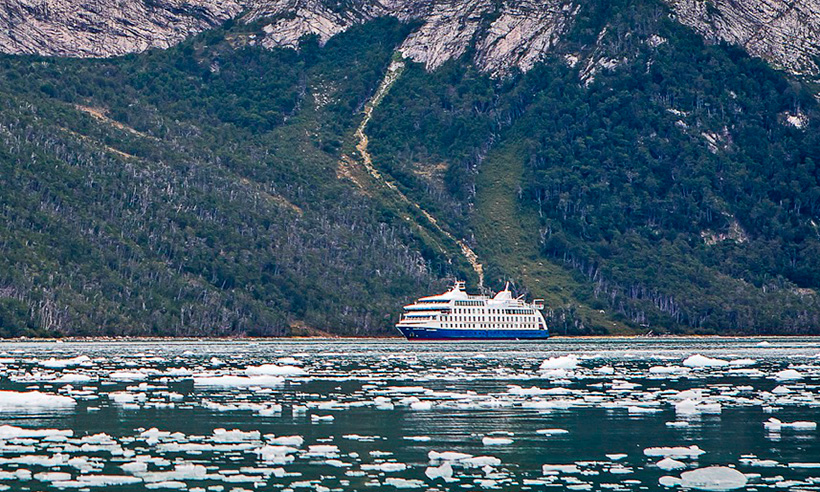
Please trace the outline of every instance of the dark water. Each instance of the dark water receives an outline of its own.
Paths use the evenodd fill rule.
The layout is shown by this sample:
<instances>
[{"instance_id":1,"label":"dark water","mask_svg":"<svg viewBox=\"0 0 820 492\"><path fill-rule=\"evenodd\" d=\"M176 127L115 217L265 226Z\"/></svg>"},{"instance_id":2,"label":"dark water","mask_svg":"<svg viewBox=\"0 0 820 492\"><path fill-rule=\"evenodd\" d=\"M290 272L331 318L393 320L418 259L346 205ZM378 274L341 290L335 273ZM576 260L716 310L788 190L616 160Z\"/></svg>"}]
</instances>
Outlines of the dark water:
<instances>
[{"instance_id":1,"label":"dark water","mask_svg":"<svg viewBox=\"0 0 820 492\"><path fill-rule=\"evenodd\" d=\"M560 340L532 343L422 343L375 340L327 340L258 342L2 343L2 380L0 398L0 424L35 430L59 430L28 435L18 428L0 428L0 486L18 490L235 490L615 490L663 490L659 478L714 465L734 468L746 475L746 490L820 490L820 446L817 428L764 429L764 422L773 417L785 422L820 420L820 339L744 339L620 340ZM685 468L665 471L654 465L673 450L645 451L649 448L694 447L703 453L674 457ZM734 363L712 367L682 367L683 361L695 354ZM286 365L284 376L246 374L247 368L264 364ZM425 475L446 462L453 471L450 481ZM473 456L451 456L441 461L429 452L460 452ZM539 434L542 429L562 429L564 433ZM545 471L544 465L573 465ZM719 484L705 484L705 490L718 490ZM141 433L153 427L165 433ZM278 442L280 436L299 436Z\"/></svg>"}]
</instances>

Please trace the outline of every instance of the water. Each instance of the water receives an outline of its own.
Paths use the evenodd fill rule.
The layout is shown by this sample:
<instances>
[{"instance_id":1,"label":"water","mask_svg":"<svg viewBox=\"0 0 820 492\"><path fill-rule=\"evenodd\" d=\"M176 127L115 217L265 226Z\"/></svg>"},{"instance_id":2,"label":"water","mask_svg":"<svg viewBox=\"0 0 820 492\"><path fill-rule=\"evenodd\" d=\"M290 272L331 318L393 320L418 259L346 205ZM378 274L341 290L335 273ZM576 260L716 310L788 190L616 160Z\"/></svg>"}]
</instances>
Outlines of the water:
<instances>
[{"instance_id":1,"label":"water","mask_svg":"<svg viewBox=\"0 0 820 492\"><path fill-rule=\"evenodd\" d=\"M682 472L715 465L732 467L747 475L747 490L820 490L820 446L817 429L763 428L772 416L783 422L820 421L820 339L771 339L761 345L761 339L585 340L564 339L533 343L412 343L395 340L224 341L49 343L2 343L0 418L0 428L0 488L18 490L72 489L105 490L185 489L194 491L289 490L659 490L661 477L680 477ZM688 456L674 456L684 469L666 471L655 466L670 450L651 451L647 448L693 447ZM718 367L688 368L681 364L694 353L726 361L751 360ZM434 475L446 471L452 469L450 482ZM22 429L43 431L28 436ZM439 454L454 451L468 456Z\"/></svg>"}]
</instances>

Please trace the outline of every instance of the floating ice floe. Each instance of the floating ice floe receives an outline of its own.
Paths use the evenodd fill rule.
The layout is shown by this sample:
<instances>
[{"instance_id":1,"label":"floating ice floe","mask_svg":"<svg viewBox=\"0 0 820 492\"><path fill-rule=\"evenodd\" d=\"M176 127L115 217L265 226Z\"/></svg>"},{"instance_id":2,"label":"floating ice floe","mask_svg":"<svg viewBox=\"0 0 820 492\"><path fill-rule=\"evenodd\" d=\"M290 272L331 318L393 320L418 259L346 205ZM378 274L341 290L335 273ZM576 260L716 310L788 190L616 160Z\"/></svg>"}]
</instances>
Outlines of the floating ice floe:
<instances>
[{"instance_id":1,"label":"floating ice floe","mask_svg":"<svg viewBox=\"0 0 820 492\"><path fill-rule=\"evenodd\" d=\"M817 422L801 421L797 421L789 423L780 421L779 419L771 418L766 422L764 424L764 429L771 431L778 431L782 429L789 429L803 431L815 430L817 427Z\"/></svg>"},{"instance_id":2,"label":"floating ice floe","mask_svg":"<svg viewBox=\"0 0 820 492\"><path fill-rule=\"evenodd\" d=\"M109 374L109 378L116 381L122 381L126 382L131 381L138 381L143 380L148 378L148 374L144 372L122 371L116 371Z\"/></svg>"},{"instance_id":3,"label":"floating ice floe","mask_svg":"<svg viewBox=\"0 0 820 492\"><path fill-rule=\"evenodd\" d=\"M790 380L802 379L803 375L799 372L793 369L787 369L777 372L774 376L774 378L781 381Z\"/></svg>"},{"instance_id":4,"label":"floating ice floe","mask_svg":"<svg viewBox=\"0 0 820 492\"><path fill-rule=\"evenodd\" d=\"M687 447L656 447L644 449L644 455L650 457L673 457L696 458L705 453L705 452L696 445L692 445Z\"/></svg>"},{"instance_id":5,"label":"floating ice floe","mask_svg":"<svg viewBox=\"0 0 820 492\"><path fill-rule=\"evenodd\" d=\"M441 478L446 482L457 481L453 479L453 470L452 466L449 462L445 462L440 465L436 467L428 467L425 471L425 475L431 480L435 480Z\"/></svg>"},{"instance_id":6,"label":"floating ice floe","mask_svg":"<svg viewBox=\"0 0 820 492\"><path fill-rule=\"evenodd\" d=\"M699 490L716 491L724 491L738 489L746 486L748 480L744 474L732 468L721 466L713 466L681 473L681 478L680 485L685 488L690 488Z\"/></svg>"},{"instance_id":7,"label":"floating ice floe","mask_svg":"<svg viewBox=\"0 0 820 492\"><path fill-rule=\"evenodd\" d=\"M689 372L691 368L678 366L671 365L673 366L654 366L649 368L649 373L657 375L662 374L680 374Z\"/></svg>"},{"instance_id":8,"label":"floating ice floe","mask_svg":"<svg viewBox=\"0 0 820 492\"><path fill-rule=\"evenodd\" d=\"M561 369L573 369L579 366L579 359L573 355L568 355L566 356L552 357L544 361L540 366L540 370Z\"/></svg>"},{"instance_id":9,"label":"floating ice floe","mask_svg":"<svg viewBox=\"0 0 820 492\"><path fill-rule=\"evenodd\" d=\"M413 410L431 410L433 407L433 402L428 400L423 401L416 401L411 403L409 407Z\"/></svg>"},{"instance_id":10,"label":"floating ice floe","mask_svg":"<svg viewBox=\"0 0 820 492\"><path fill-rule=\"evenodd\" d=\"M226 375L221 376L205 377L194 377L194 385L202 387L249 387L253 386L266 387L277 387L283 385L286 380L280 376L257 376L249 377Z\"/></svg>"},{"instance_id":11,"label":"floating ice floe","mask_svg":"<svg viewBox=\"0 0 820 492\"><path fill-rule=\"evenodd\" d=\"M283 436L275 437L271 435L266 435L264 436L268 443L272 444L289 446L293 446L300 447L304 441L304 437L296 435L292 436Z\"/></svg>"},{"instance_id":12,"label":"floating ice floe","mask_svg":"<svg viewBox=\"0 0 820 492\"><path fill-rule=\"evenodd\" d=\"M694 368L700 368L723 367L729 365L728 361L720 359L706 357L699 354L696 354L689 357L683 361L683 366Z\"/></svg>"},{"instance_id":13,"label":"floating ice floe","mask_svg":"<svg viewBox=\"0 0 820 492\"><path fill-rule=\"evenodd\" d=\"M578 474L582 471L574 464L542 464L542 472L544 475L551 474Z\"/></svg>"},{"instance_id":14,"label":"floating ice floe","mask_svg":"<svg viewBox=\"0 0 820 492\"><path fill-rule=\"evenodd\" d=\"M569 431L565 429L555 428L549 428L547 429L540 429L536 430L537 435L538 434L545 435L558 435L565 434L569 433Z\"/></svg>"},{"instance_id":15,"label":"floating ice floe","mask_svg":"<svg viewBox=\"0 0 820 492\"><path fill-rule=\"evenodd\" d=\"M66 359L58 359L52 358L38 363L40 366L52 369L59 369L80 366L88 366L93 364L92 360L88 356L82 355L77 357Z\"/></svg>"},{"instance_id":16,"label":"floating ice floe","mask_svg":"<svg viewBox=\"0 0 820 492\"><path fill-rule=\"evenodd\" d=\"M0 440L6 440L20 438L39 438L60 436L69 437L73 436L73 430L42 429L29 429L8 425L2 425L0 428Z\"/></svg>"},{"instance_id":17,"label":"floating ice floe","mask_svg":"<svg viewBox=\"0 0 820 492\"><path fill-rule=\"evenodd\" d=\"M720 414L722 410L722 407L720 403L709 403L699 400L698 400L688 398L675 404L675 408L676 414L682 415L705 414Z\"/></svg>"},{"instance_id":18,"label":"floating ice floe","mask_svg":"<svg viewBox=\"0 0 820 492\"><path fill-rule=\"evenodd\" d=\"M666 471L676 470L685 468L686 464L680 461L667 457L654 464L659 468Z\"/></svg>"},{"instance_id":19,"label":"floating ice floe","mask_svg":"<svg viewBox=\"0 0 820 492\"><path fill-rule=\"evenodd\" d=\"M245 369L245 374L248 376L303 376L307 375L307 371L303 368L292 365L263 364L259 366L250 366Z\"/></svg>"},{"instance_id":20,"label":"floating ice floe","mask_svg":"<svg viewBox=\"0 0 820 492\"><path fill-rule=\"evenodd\" d=\"M486 446L495 445L508 445L513 443L513 439L506 437L495 437L485 436L482 440L482 444Z\"/></svg>"},{"instance_id":21,"label":"floating ice floe","mask_svg":"<svg viewBox=\"0 0 820 492\"><path fill-rule=\"evenodd\" d=\"M40 411L44 409L63 409L72 408L76 405L76 401L70 397L36 391L23 392L9 391L0 391L0 412L13 412Z\"/></svg>"},{"instance_id":22,"label":"floating ice floe","mask_svg":"<svg viewBox=\"0 0 820 492\"><path fill-rule=\"evenodd\" d=\"M421 488L426 487L425 482L415 479L408 479L392 477L385 478L385 484L390 485L396 488L402 489L417 488Z\"/></svg>"}]
</instances>

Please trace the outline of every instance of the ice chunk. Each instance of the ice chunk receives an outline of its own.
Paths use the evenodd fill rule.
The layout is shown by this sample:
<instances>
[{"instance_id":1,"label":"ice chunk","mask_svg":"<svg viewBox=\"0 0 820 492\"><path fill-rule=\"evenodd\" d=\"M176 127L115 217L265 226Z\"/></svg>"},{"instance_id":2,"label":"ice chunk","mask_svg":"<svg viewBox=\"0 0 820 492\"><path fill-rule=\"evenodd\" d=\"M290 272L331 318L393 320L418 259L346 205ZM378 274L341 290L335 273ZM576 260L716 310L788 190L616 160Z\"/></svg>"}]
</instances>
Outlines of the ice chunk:
<instances>
[{"instance_id":1,"label":"ice chunk","mask_svg":"<svg viewBox=\"0 0 820 492\"><path fill-rule=\"evenodd\" d=\"M668 476L664 476L659 478L659 484L665 487L675 487L681 484L681 480L677 477Z\"/></svg>"},{"instance_id":2,"label":"ice chunk","mask_svg":"<svg viewBox=\"0 0 820 492\"><path fill-rule=\"evenodd\" d=\"M757 362L756 360L748 358L740 358L742 359L738 359L730 360L730 365L735 366L741 367L744 366L748 366L756 364Z\"/></svg>"},{"instance_id":3,"label":"ice chunk","mask_svg":"<svg viewBox=\"0 0 820 492\"><path fill-rule=\"evenodd\" d=\"M411 441L423 442L427 442L431 441L431 437L429 436L404 436L403 439Z\"/></svg>"},{"instance_id":4,"label":"ice chunk","mask_svg":"<svg viewBox=\"0 0 820 492\"><path fill-rule=\"evenodd\" d=\"M426 486L426 485L423 481L415 479L408 479L392 477L388 477L385 481L385 484L390 485L396 488L404 489L411 488L422 488Z\"/></svg>"},{"instance_id":5,"label":"ice chunk","mask_svg":"<svg viewBox=\"0 0 820 492\"><path fill-rule=\"evenodd\" d=\"M42 429L26 429L9 425L2 425L0 428L0 439L5 440L19 438L39 438L59 436L69 437L73 436L73 430Z\"/></svg>"},{"instance_id":6,"label":"ice chunk","mask_svg":"<svg viewBox=\"0 0 820 492\"><path fill-rule=\"evenodd\" d=\"M788 380L794 380L803 378L803 375L797 371L793 369L788 369L777 372L774 376L775 379L783 381Z\"/></svg>"},{"instance_id":7,"label":"ice chunk","mask_svg":"<svg viewBox=\"0 0 820 492\"><path fill-rule=\"evenodd\" d=\"M508 445L513 443L513 439L505 437L491 437L487 436L482 439L482 444L486 446L493 445Z\"/></svg>"},{"instance_id":8,"label":"ice chunk","mask_svg":"<svg viewBox=\"0 0 820 492\"><path fill-rule=\"evenodd\" d=\"M476 457L472 457L457 461L458 463L466 467L480 468L489 466L492 467L501 465L501 461L499 458L491 456L480 456Z\"/></svg>"},{"instance_id":9,"label":"ice chunk","mask_svg":"<svg viewBox=\"0 0 820 492\"><path fill-rule=\"evenodd\" d=\"M570 465L564 464L543 464L542 467L542 473L544 474L557 473L576 474L580 473L580 469L574 464Z\"/></svg>"},{"instance_id":10,"label":"ice chunk","mask_svg":"<svg viewBox=\"0 0 820 492\"><path fill-rule=\"evenodd\" d=\"M433 402L429 401L417 401L412 403L411 402L410 408L413 410L421 410L425 411L427 410L431 410L433 406Z\"/></svg>"},{"instance_id":11,"label":"ice chunk","mask_svg":"<svg viewBox=\"0 0 820 492\"><path fill-rule=\"evenodd\" d=\"M428 459L432 462L446 461L455 462L464 460L473 457L469 454L451 451L442 452L432 451L428 451Z\"/></svg>"},{"instance_id":12,"label":"ice chunk","mask_svg":"<svg viewBox=\"0 0 820 492\"><path fill-rule=\"evenodd\" d=\"M326 421L333 421L334 417L331 415L318 415L314 414L312 415L311 416L311 421L315 422Z\"/></svg>"},{"instance_id":13,"label":"ice chunk","mask_svg":"<svg viewBox=\"0 0 820 492\"><path fill-rule=\"evenodd\" d=\"M37 391L24 392L8 391L0 391L0 412L16 412L39 411L45 408L65 409L72 408L77 404L73 398L54 394L44 393Z\"/></svg>"},{"instance_id":14,"label":"ice chunk","mask_svg":"<svg viewBox=\"0 0 820 492\"><path fill-rule=\"evenodd\" d=\"M577 367L579 363L579 359L573 355L566 355L568 356L553 357L546 360L541 364L540 368L541 370L560 369L573 369Z\"/></svg>"},{"instance_id":15,"label":"ice chunk","mask_svg":"<svg viewBox=\"0 0 820 492\"><path fill-rule=\"evenodd\" d=\"M437 467L428 467L425 472L425 474L430 480L434 480L440 478L447 482L453 481L453 470L452 466L449 462L445 462Z\"/></svg>"},{"instance_id":16,"label":"ice chunk","mask_svg":"<svg viewBox=\"0 0 820 492\"><path fill-rule=\"evenodd\" d=\"M766 422L764 424L764 429L775 432L785 428L803 431L814 430L817 428L816 422L802 421L796 421L791 423L783 422L775 418L771 418Z\"/></svg>"},{"instance_id":17,"label":"ice chunk","mask_svg":"<svg viewBox=\"0 0 820 492\"><path fill-rule=\"evenodd\" d=\"M649 372L651 374L671 374L684 373L689 371L690 369L686 367L676 366L656 366L650 367Z\"/></svg>"},{"instance_id":18,"label":"ice chunk","mask_svg":"<svg viewBox=\"0 0 820 492\"><path fill-rule=\"evenodd\" d=\"M607 366L603 366L596 369L596 372L601 373L599 374L611 375L615 373L615 369L611 366L609 365L605 365Z\"/></svg>"},{"instance_id":19,"label":"ice chunk","mask_svg":"<svg viewBox=\"0 0 820 492\"><path fill-rule=\"evenodd\" d=\"M59 359L51 358L45 361L38 362L40 366L52 369L59 369L78 366L88 366L92 364L92 360L88 356L82 355L77 357L66 359Z\"/></svg>"},{"instance_id":20,"label":"ice chunk","mask_svg":"<svg viewBox=\"0 0 820 492\"><path fill-rule=\"evenodd\" d=\"M710 414L721 414L722 408L720 403L707 403L688 398L675 404L675 410L677 414L687 415L703 413Z\"/></svg>"},{"instance_id":21,"label":"ice chunk","mask_svg":"<svg viewBox=\"0 0 820 492\"><path fill-rule=\"evenodd\" d=\"M384 472L391 472L402 471L406 469L407 465L403 463L389 462L382 462L384 463L368 464L361 465L361 469L366 470L376 470Z\"/></svg>"},{"instance_id":22,"label":"ice chunk","mask_svg":"<svg viewBox=\"0 0 820 492\"><path fill-rule=\"evenodd\" d=\"M720 466L711 466L713 467L702 468L682 473L681 476L681 486L685 488L691 488L700 490L717 491L722 491L738 489L746 486L747 482L746 476L740 472L732 468Z\"/></svg>"},{"instance_id":23,"label":"ice chunk","mask_svg":"<svg viewBox=\"0 0 820 492\"><path fill-rule=\"evenodd\" d=\"M537 435L538 434L545 435L558 435L565 434L569 433L569 431L565 429L555 428L550 428L548 429L542 429L536 430Z\"/></svg>"},{"instance_id":24,"label":"ice chunk","mask_svg":"<svg viewBox=\"0 0 820 492\"><path fill-rule=\"evenodd\" d=\"M212 441L216 443L236 443L248 441L259 440L261 437L261 433L257 430L245 432L237 429L231 430L227 430L223 428L218 428L213 431Z\"/></svg>"},{"instance_id":25,"label":"ice chunk","mask_svg":"<svg viewBox=\"0 0 820 492\"><path fill-rule=\"evenodd\" d=\"M696 445L692 445L688 447L656 447L644 449L644 455L651 457L682 457L695 458L705 453L706 452L702 450Z\"/></svg>"},{"instance_id":26,"label":"ice chunk","mask_svg":"<svg viewBox=\"0 0 820 492\"><path fill-rule=\"evenodd\" d=\"M72 476L70 473L62 472L42 472L40 473L34 474L33 478L38 481L44 482L48 482L65 481L71 480Z\"/></svg>"},{"instance_id":27,"label":"ice chunk","mask_svg":"<svg viewBox=\"0 0 820 492\"><path fill-rule=\"evenodd\" d=\"M534 386L529 388L522 388L521 386L513 385L508 385L508 392L513 395L524 396L543 395L548 394L546 389L539 388Z\"/></svg>"},{"instance_id":28,"label":"ice chunk","mask_svg":"<svg viewBox=\"0 0 820 492\"><path fill-rule=\"evenodd\" d=\"M249 387L253 386L266 387L277 387L283 385L286 380L280 376L260 376L248 377L225 375L224 376L202 377L194 377L194 385L201 387Z\"/></svg>"},{"instance_id":29,"label":"ice chunk","mask_svg":"<svg viewBox=\"0 0 820 492\"><path fill-rule=\"evenodd\" d=\"M246 376L303 376L307 375L307 371L299 367L291 365L286 365L265 364L258 366L249 366L245 371Z\"/></svg>"},{"instance_id":30,"label":"ice chunk","mask_svg":"<svg viewBox=\"0 0 820 492\"><path fill-rule=\"evenodd\" d=\"M116 371L109 374L109 378L116 381L124 381L122 382L137 381L147 379L148 375L143 372L121 371Z\"/></svg>"},{"instance_id":31,"label":"ice chunk","mask_svg":"<svg viewBox=\"0 0 820 492\"><path fill-rule=\"evenodd\" d=\"M285 436L275 437L267 435L265 437L270 444L278 445L293 446L300 447L304 441L304 437L296 435L292 436Z\"/></svg>"},{"instance_id":32,"label":"ice chunk","mask_svg":"<svg viewBox=\"0 0 820 492\"><path fill-rule=\"evenodd\" d=\"M85 383L90 382L94 379L88 375L73 373L65 373L56 379L49 381L50 383L57 384L70 384Z\"/></svg>"},{"instance_id":33,"label":"ice chunk","mask_svg":"<svg viewBox=\"0 0 820 492\"><path fill-rule=\"evenodd\" d=\"M729 362L721 359L711 358L697 354L695 354L683 361L683 365L687 367L696 368L721 367L729 365Z\"/></svg>"},{"instance_id":34,"label":"ice chunk","mask_svg":"<svg viewBox=\"0 0 820 492\"><path fill-rule=\"evenodd\" d=\"M667 457L657 462L655 466L663 470L668 471L681 469L686 467L685 463L675 460L671 458Z\"/></svg>"}]
</instances>

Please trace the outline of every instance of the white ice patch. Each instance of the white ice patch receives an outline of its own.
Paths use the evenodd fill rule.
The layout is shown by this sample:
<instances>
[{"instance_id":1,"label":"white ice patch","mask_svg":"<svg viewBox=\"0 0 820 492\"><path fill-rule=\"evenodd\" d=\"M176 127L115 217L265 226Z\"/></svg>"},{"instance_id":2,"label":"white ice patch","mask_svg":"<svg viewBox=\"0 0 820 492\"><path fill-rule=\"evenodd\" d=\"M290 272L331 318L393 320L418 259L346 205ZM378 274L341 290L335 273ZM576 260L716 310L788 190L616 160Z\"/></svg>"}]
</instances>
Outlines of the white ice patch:
<instances>
[{"instance_id":1,"label":"white ice patch","mask_svg":"<svg viewBox=\"0 0 820 492\"><path fill-rule=\"evenodd\" d=\"M537 435L538 434L545 435L558 435L567 434L570 432L569 431L565 429L555 428L549 428L547 429L540 429L536 430Z\"/></svg>"},{"instance_id":2,"label":"white ice patch","mask_svg":"<svg viewBox=\"0 0 820 492\"><path fill-rule=\"evenodd\" d=\"M800 431L809 431L817 429L817 422L801 421L797 421L789 423L780 421L779 419L771 418L766 422L764 424L764 428L769 431L779 431L782 429L790 429Z\"/></svg>"},{"instance_id":3,"label":"white ice patch","mask_svg":"<svg viewBox=\"0 0 820 492\"><path fill-rule=\"evenodd\" d=\"M250 366L246 368L245 373L248 376L303 376L307 375L307 371L300 367L292 365L263 364L259 366Z\"/></svg>"},{"instance_id":4,"label":"white ice patch","mask_svg":"<svg viewBox=\"0 0 820 492\"><path fill-rule=\"evenodd\" d=\"M239 388L256 386L263 387L277 387L284 384L285 379L280 376L264 376L244 377L240 376L222 375L224 376L202 377L194 377L194 385L201 387Z\"/></svg>"},{"instance_id":5,"label":"white ice patch","mask_svg":"<svg viewBox=\"0 0 820 492\"><path fill-rule=\"evenodd\" d=\"M781 381L791 380L795 380L803 378L803 375L799 372L793 369L788 369L777 372L774 376L774 378Z\"/></svg>"},{"instance_id":6,"label":"white ice patch","mask_svg":"<svg viewBox=\"0 0 820 492\"><path fill-rule=\"evenodd\" d=\"M148 378L148 374L143 372L127 371L116 371L109 374L109 378L115 381L127 382L144 380Z\"/></svg>"},{"instance_id":7,"label":"white ice patch","mask_svg":"<svg viewBox=\"0 0 820 492\"><path fill-rule=\"evenodd\" d=\"M696 458L706 452L702 450L696 445L692 445L688 447L656 447L644 449L644 455L650 457L671 457Z\"/></svg>"},{"instance_id":8,"label":"white ice patch","mask_svg":"<svg viewBox=\"0 0 820 492\"><path fill-rule=\"evenodd\" d=\"M683 365L687 367L698 368L723 367L729 365L728 361L720 359L706 357L699 354L695 354L684 360Z\"/></svg>"},{"instance_id":9,"label":"white ice patch","mask_svg":"<svg viewBox=\"0 0 820 492\"><path fill-rule=\"evenodd\" d=\"M80 366L89 366L93 364L92 360L88 356L82 355L77 357L66 359L59 359L51 358L45 361L39 361L40 366L52 369L59 369Z\"/></svg>"},{"instance_id":10,"label":"white ice patch","mask_svg":"<svg viewBox=\"0 0 820 492\"><path fill-rule=\"evenodd\" d=\"M717 491L724 491L738 489L746 486L748 480L744 474L732 468L720 466L714 466L685 472L681 474L681 486L685 488L691 488L700 490Z\"/></svg>"},{"instance_id":11,"label":"white ice patch","mask_svg":"<svg viewBox=\"0 0 820 492\"><path fill-rule=\"evenodd\" d=\"M581 473L580 469L576 465L562 464L543 464L542 467L542 472L544 475L553 474L577 474Z\"/></svg>"},{"instance_id":12,"label":"white ice patch","mask_svg":"<svg viewBox=\"0 0 820 492\"><path fill-rule=\"evenodd\" d=\"M73 436L73 430L42 429L27 429L9 425L2 425L0 428L0 440L6 440L20 438L40 438L60 436L69 437Z\"/></svg>"},{"instance_id":13,"label":"white ice patch","mask_svg":"<svg viewBox=\"0 0 820 492\"><path fill-rule=\"evenodd\" d=\"M513 443L513 439L505 437L491 437L487 436L482 438L482 444L486 446L497 445L508 445Z\"/></svg>"},{"instance_id":14,"label":"white ice patch","mask_svg":"<svg viewBox=\"0 0 820 492\"><path fill-rule=\"evenodd\" d=\"M686 464L680 461L668 457L661 460L654 465L663 470L668 471L682 469L686 467Z\"/></svg>"},{"instance_id":15,"label":"white ice patch","mask_svg":"<svg viewBox=\"0 0 820 492\"><path fill-rule=\"evenodd\" d=\"M72 398L55 394L43 393L36 391L25 392L7 391L0 391L0 412L23 412L30 411L34 412L46 409L65 409L72 408L76 405L76 401Z\"/></svg>"},{"instance_id":16,"label":"white ice patch","mask_svg":"<svg viewBox=\"0 0 820 492\"><path fill-rule=\"evenodd\" d=\"M573 369L579 366L579 359L573 355L566 355L568 356L553 357L546 360L540 365L540 370L563 369Z\"/></svg>"}]
</instances>

